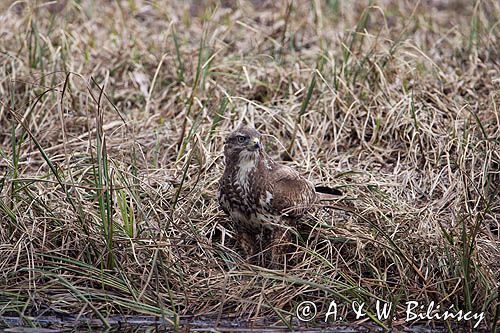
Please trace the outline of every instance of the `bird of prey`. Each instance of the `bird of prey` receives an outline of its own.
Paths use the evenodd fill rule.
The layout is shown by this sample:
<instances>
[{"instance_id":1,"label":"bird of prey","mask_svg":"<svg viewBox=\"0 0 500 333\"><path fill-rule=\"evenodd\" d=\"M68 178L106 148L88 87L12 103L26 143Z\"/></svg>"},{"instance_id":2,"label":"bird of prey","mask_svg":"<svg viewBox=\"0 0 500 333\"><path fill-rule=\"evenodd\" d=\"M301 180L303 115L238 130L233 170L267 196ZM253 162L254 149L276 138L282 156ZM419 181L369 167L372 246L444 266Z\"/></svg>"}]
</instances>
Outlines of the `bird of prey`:
<instances>
[{"instance_id":1,"label":"bird of prey","mask_svg":"<svg viewBox=\"0 0 500 333\"><path fill-rule=\"evenodd\" d=\"M290 167L277 163L267 156L263 149L260 133L252 127L242 126L229 135L224 144L225 169L219 183L218 201L223 211L228 215L234 223L239 244L247 256L255 255L257 240L263 231L270 232L272 244L271 252L272 260L282 260L275 257L283 254L278 244L286 238L286 228L297 226L297 221L318 202L319 196L313 184ZM320 188L327 191L334 191L330 194L338 194L338 191L324 187Z\"/></svg>"}]
</instances>

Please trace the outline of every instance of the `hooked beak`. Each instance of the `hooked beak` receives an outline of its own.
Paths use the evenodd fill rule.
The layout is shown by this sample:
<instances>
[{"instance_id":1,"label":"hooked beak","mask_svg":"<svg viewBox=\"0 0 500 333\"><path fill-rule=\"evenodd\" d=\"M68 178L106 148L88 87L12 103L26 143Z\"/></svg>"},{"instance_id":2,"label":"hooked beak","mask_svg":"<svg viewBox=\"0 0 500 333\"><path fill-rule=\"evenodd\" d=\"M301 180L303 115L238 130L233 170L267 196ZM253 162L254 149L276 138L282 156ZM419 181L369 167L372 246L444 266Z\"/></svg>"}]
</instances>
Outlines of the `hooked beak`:
<instances>
[{"instance_id":1,"label":"hooked beak","mask_svg":"<svg viewBox=\"0 0 500 333\"><path fill-rule=\"evenodd\" d=\"M255 137L254 137L248 142L247 147L247 149L252 151L259 150L261 148L261 144L259 138Z\"/></svg>"}]
</instances>

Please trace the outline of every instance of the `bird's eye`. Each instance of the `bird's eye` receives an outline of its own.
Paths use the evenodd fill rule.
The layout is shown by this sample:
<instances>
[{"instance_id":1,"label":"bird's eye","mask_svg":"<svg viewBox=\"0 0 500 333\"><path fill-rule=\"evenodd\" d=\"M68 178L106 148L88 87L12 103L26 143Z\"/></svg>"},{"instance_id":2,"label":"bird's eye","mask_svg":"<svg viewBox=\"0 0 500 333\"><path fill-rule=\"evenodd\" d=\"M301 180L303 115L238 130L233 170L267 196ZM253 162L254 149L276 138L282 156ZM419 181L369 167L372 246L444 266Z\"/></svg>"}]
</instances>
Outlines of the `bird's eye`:
<instances>
[{"instance_id":1,"label":"bird's eye","mask_svg":"<svg viewBox=\"0 0 500 333\"><path fill-rule=\"evenodd\" d=\"M238 136L237 135L237 140L240 144L241 143L245 142L246 139L245 136L240 136L242 135Z\"/></svg>"}]
</instances>

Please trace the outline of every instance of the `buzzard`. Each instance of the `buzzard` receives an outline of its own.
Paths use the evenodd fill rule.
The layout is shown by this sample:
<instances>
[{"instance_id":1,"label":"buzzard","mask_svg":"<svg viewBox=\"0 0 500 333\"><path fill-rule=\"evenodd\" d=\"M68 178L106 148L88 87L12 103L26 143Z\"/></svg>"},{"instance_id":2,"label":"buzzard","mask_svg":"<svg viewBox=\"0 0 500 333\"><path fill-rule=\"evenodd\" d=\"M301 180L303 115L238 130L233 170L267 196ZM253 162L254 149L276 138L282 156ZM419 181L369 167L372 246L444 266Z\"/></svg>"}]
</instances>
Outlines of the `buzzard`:
<instances>
[{"instance_id":1,"label":"buzzard","mask_svg":"<svg viewBox=\"0 0 500 333\"><path fill-rule=\"evenodd\" d=\"M297 225L297 221L318 202L319 196L313 184L292 168L277 163L267 156L263 149L260 133L252 127L242 126L228 136L224 145L225 169L219 183L218 201L223 211L228 215L234 223L240 245L247 256L253 256L255 252L258 238L264 233L270 234L272 243L271 254L273 260L282 253L279 244L287 236L286 229ZM338 194L337 190L319 186L318 189L331 194Z\"/></svg>"}]
</instances>

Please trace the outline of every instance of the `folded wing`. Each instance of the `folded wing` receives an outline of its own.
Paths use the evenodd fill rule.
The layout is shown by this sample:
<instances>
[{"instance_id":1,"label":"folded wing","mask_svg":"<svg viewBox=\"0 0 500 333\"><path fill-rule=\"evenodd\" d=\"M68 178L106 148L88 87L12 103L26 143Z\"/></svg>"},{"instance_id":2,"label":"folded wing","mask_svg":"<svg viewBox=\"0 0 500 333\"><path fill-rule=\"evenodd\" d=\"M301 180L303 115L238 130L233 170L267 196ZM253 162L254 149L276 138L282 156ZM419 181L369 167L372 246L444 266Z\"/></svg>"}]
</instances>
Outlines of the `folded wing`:
<instances>
[{"instance_id":1,"label":"folded wing","mask_svg":"<svg viewBox=\"0 0 500 333\"><path fill-rule=\"evenodd\" d=\"M296 171L286 166L279 165L270 173L271 177L268 178L269 182L269 188L267 192L272 196L269 203L272 209L291 218L297 218L303 215L316 201L316 193L313 184L303 177Z\"/></svg>"}]
</instances>

